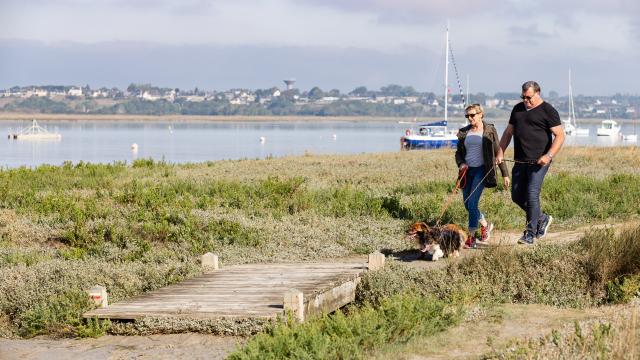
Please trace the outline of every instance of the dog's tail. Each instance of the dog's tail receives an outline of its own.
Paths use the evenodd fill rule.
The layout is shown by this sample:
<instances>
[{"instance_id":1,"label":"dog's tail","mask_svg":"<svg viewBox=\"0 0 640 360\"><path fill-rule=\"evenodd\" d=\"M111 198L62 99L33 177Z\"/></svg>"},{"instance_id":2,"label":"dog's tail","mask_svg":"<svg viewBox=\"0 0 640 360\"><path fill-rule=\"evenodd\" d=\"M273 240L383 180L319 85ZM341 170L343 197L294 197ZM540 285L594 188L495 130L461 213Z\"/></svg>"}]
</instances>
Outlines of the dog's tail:
<instances>
[{"instance_id":1,"label":"dog's tail","mask_svg":"<svg viewBox=\"0 0 640 360\"><path fill-rule=\"evenodd\" d=\"M461 229L458 232L459 239L458 239L460 242L460 246L461 248L464 244L467 238L467 232Z\"/></svg>"}]
</instances>

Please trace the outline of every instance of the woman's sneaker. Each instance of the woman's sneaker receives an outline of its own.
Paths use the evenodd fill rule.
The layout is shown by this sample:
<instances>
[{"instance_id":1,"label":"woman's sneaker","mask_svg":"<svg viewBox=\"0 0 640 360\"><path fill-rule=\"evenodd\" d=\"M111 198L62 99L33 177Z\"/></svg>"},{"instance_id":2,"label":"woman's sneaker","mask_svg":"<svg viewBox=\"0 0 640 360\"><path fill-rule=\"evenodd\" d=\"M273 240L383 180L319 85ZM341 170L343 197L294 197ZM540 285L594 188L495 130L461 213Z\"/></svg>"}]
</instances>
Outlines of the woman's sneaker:
<instances>
[{"instance_id":1,"label":"woman's sneaker","mask_svg":"<svg viewBox=\"0 0 640 360\"><path fill-rule=\"evenodd\" d=\"M465 249L472 249L477 247L476 240L475 236L470 234L467 238L463 247Z\"/></svg>"},{"instance_id":2,"label":"woman's sneaker","mask_svg":"<svg viewBox=\"0 0 640 360\"><path fill-rule=\"evenodd\" d=\"M494 226L491 222L486 226L481 226L481 230L480 239L478 239L478 242L482 244L486 244L487 243L489 239Z\"/></svg>"}]
</instances>

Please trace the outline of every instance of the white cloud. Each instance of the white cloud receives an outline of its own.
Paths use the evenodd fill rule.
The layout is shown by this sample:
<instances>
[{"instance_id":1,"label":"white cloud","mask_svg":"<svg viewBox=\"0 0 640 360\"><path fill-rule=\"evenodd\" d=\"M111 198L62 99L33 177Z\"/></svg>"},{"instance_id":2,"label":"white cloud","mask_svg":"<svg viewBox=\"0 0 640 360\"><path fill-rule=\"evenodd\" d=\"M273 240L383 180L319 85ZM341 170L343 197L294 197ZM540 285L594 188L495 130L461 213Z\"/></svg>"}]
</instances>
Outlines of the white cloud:
<instances>
[{"instance_id":1,"label":"white cloud","mask_svg":"<svg viewBox=\"0 0 640 360\"><path fill-rule=\"evenodd\" d=\"M585 68L585 75L595 79L601 72L600 65L620 61L640 63L640 20L635 18L640 11L640 2L628 0L611 0L606 3L594 0L575 1L473 0L444 1L406 0L87 0L0 0L0 39L21 39L41 41L50 45L60 43L80 43L91 44L107 42L151 43L171 46L184 44L205 46L270 48L289 47L304 49L365 49L395 57L419 54L441 57L444 46L444 28L448 18L451 24L451 40L462 72L487 73L485 81L496 80L508 69L518 78L552 73L562 77L568 67ZM524 71L522 65L540 72ZM248 59L258 63L261 59ZM417 69L405 69L413 73Z\"/></svg>"}]
</instances>

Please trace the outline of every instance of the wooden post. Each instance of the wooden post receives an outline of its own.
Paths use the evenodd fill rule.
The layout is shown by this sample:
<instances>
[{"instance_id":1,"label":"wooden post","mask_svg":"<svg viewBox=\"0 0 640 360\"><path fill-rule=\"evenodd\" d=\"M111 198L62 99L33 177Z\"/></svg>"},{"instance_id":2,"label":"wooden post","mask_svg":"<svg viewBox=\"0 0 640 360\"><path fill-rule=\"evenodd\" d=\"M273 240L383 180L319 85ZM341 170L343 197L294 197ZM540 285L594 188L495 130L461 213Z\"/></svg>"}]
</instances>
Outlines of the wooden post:
<instances>
[{"instance_id":1,"label":"wooden post","mask_svg":"<svg viewBox=\"0 0 640 360\"><path fill-rule=\"evenodd\" d=\"M284 309L285 311L289 310L293 312L293 313L300 322L304 322L304 308L303 293L296 289L291 289L284 293Z\"/></svg>"},{"instance_id":2,"label":"wooden post","mask_svg":"<svg viewBox=\"0 0 640 360\"><path fill-rule=\"evenodd\" d=\"M90 288L87 292L91 301L96 305L101 308L106 308L108 305L108 296L107 291L105 287L98 285L93 286L95 287Z\"/></svg>"},{"instance_id":3,"label":"wooden post","mask_svg":"<svg viewBox=\"0 0 640 360\"><path fill-rule=\"evenodd\" d=\"M201 256L201 262L203 269L208 270L217 270L219 269L218 260L218 256L210 252L208 252Z\"/></svg>"},{"instance_id":4,"label":"wooden post","mask_svg":"<svg viewBox=\"0 0 640 360\"><path fill-rule=\"evenodd\" d=\"M385 260L385 256L381 253L378 251L376 251L368 255L368 270L373 271L381 269L384 267Z\"/></svg>"}]
</instances>

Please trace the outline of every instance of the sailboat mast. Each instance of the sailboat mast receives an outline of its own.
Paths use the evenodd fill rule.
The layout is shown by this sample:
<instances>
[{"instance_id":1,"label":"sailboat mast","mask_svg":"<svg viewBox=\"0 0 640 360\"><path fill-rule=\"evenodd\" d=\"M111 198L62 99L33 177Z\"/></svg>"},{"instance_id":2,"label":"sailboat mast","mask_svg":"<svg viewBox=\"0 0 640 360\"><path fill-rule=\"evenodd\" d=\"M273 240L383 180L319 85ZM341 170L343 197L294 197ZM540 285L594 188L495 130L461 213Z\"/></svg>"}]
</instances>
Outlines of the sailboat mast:
<instances>
[{"instance_id":1,"label":"sailboat mast","mask_svg":"<svg viewBox=\"0 0 640 360\"><path fill-rule=\"evenodd\" d=\"M470 81L469 74L467 74L466 81L466 100L465 107L471 103L470 100L469 87L470 87L469 83Z\"/></svg>"},{"instance_id":2,"label":"sailboat mast","mask_svg":"<svg viewBox=\"0 0 640 360\"><path fill-rule=\"evenodd\" d=\"M569 104L570 110L569 108L571 120L573 123L574 127L578 128L577 127L577 125L575 113L575 107L573 97L572 87L571 74L571 69L569 69Z\"/></svg>"},{"instance_id":3,"label":"sailboat mast","mask_svg":"<svg viewBox=\"0 0 640 360\"><path fill-rule=\"evenodd\" d=\"M444 99L444 120L447 121L448 117L448 77L449 55L449 22L447 22L446 34L446 38L445 63L445 81L444 92L445 90Z\"/></svg>"}]
</instances>

